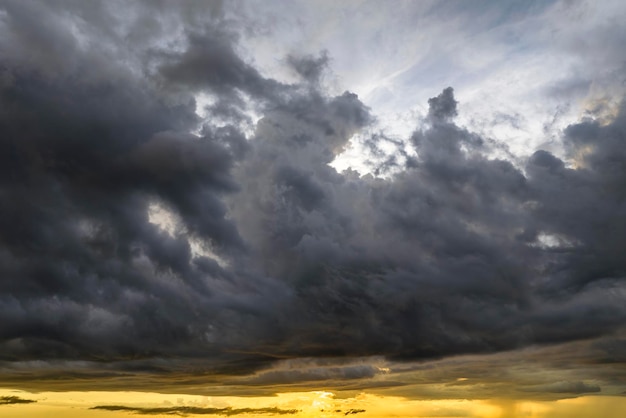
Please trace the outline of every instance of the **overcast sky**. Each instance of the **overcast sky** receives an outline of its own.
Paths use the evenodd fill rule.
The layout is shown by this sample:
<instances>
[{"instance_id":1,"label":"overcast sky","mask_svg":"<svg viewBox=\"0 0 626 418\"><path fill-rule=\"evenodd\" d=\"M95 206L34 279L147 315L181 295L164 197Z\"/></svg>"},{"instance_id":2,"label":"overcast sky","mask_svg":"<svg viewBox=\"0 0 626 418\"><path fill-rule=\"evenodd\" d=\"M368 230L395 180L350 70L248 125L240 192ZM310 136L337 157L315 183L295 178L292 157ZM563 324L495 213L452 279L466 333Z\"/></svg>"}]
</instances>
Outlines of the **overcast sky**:
<instances>
[{"instance_id":1,"label":"overcast sky","mask_svg":"<svg viewBox=\"0 0 626 418\"><path fill-rule=\"evenodd\" d=\"M587 395L623 395L626 390L626 101L626 4L621 1L196 1L0 1L0 386L33 390L146 390L192 394L263 395L296 390L331 390L419 399L509 399L498 407L506 417L510 399L550 400ZM289 413L262 409L240 413Z\"/></svg>"}]
</instances>

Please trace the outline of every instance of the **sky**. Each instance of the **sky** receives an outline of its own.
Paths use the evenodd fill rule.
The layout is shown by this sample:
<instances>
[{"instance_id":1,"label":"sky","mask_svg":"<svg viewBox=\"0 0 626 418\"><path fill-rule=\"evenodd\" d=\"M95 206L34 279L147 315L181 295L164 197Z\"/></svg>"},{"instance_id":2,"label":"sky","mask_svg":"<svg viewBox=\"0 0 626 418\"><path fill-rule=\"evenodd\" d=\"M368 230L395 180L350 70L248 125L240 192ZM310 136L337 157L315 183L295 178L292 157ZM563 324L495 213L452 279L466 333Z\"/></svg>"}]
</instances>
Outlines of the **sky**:
<instances>
[{"instance_id":1,"label":"sky","mask_svg":"<svg viewBox=\"0 0 626 418\"><path fill-rule=\"evenodd\" d=\"M626 57L626 4L621 1L430 1L308 0L158 1L0 0L0 416L7 417L241 416L246 417L469 417L498 418L621 417L626 409Z\"/></svg>"}]
</instances>

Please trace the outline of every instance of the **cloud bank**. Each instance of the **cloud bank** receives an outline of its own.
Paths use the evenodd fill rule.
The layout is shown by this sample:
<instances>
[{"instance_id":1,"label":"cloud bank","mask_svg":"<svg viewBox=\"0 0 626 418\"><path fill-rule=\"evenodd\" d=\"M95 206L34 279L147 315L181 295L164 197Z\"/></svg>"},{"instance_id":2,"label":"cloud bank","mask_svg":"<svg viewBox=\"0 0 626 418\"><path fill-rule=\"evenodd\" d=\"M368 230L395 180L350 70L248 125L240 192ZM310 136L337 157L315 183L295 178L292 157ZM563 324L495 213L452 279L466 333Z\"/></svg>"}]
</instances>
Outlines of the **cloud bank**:
<instances>
[{"instance_id":1,"label":"cloud bank","mask_svg":"<svg viewBox=\"0 0 626 418\"><path fill-rule=\"evenodd\" d=\"M609 336L623 328L626 315L624 292L626 232L626 105L623 100L609 120L585 118L562 131L563 156L532 149L523 164L493 157L493 141L455 123L459 105L452 87L440 86L428 103L428 111L406 142L411 150L395 162L393 174L384 177L337 171L329 165L355 135L371 131L376 115L352 92L329 96L319 82L332 63L327 54L286 57L284 63L300 80L289 83L263 74L237 50L242 24L218 7L190 2L156 11L147 3L74 3L63 9L54 2L7 1L0 8L0 358L5 367L40 362L97 362L127 371L136 367L171 373L182 360L198 366L197 371L230 375L249 374L282 359L378 356L394 361L430 359L462 354L485 353ZM548 391L593 392L598 388L579 381L547 385ZM348 370L366 378L370 369ZM324 369L335 377L346 370ZM201 106L200 94L211 99Z\"/></svg>"}]
</instances>

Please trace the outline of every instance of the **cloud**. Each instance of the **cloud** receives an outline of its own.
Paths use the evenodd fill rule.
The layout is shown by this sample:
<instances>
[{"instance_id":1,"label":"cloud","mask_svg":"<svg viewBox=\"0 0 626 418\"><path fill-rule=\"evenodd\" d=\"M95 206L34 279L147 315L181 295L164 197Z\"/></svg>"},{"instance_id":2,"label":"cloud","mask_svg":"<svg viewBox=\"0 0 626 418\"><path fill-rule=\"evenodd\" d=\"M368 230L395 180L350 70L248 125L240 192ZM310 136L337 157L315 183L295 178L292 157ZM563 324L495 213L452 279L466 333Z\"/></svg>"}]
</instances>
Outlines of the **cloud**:
<instances>
[{"instance_id":1,"label":"cloud","mask_svg":"<svg viewBox=\"0 0 626 418\"><path fill-rule=\"evenodd\" d=\"M166 81L174 85L180 85L193 91L206 90L217 95L220 100L229 100L242 105L239 91L252 95L256 99L271 98L279 93L283 86L274 80L263 78L259 72L241 59L234 49L236 35L228 31L217 29L196 34L192 33L187 36L188 44L184 51L178 54L165 53L164 62L160 65L159 72Z\"/></svg>"},{"instance_id":2,"label":"cloud","mask_svg":"<svg viewBox=\"0 0 626 418\"><path fill-rule=\"evenodd\" d=\"M161 407L150 408L134 407L115 405L99 405L89 409L112 411L121 411L132 412L143 415L151 415L172 414L177 415L182 414L205 415L214 415L231 416L245 414L289 415L297 414L299 411L296 409L282 409L274 407L266 408L232 408L228 407L224 408L199 407L185 406Z\"/></svg>"},{"instance_id":3,"label":"cloud","mask_svg":"<svg viewBox=\"0 0 626 418\"><path fill-rule=\"evenodd\" d=\"M457 102L454 98L453 89L448 87L438 96L428 100L429 108L428 117L434 122L449 120L450 119L457 115Z\"/></svg>"},{"instance_id":4,"label":"cloud","mask_svg":"<svg viewBox=\"0 0 626 418\"><path fill-rule=\"evenodd\" d=\"M325 51L318 57L307 55L304 56L288 55L287 62L300 77L310 82L319 82L323 72L329 64L329 58L328 53Z\"/></svg>"},{"instance_id":5,"label":"cloud","mask_svg":"<svg viewBox=\"0 0 626 418\"><path fill-rule=\"evenodd\" d=\"M360 364L319 364L302 361L289 361L288 364L277 365L275 368L258 372L254 376L239 378L235 382L239 384L268 386L273 385L310 384L310 382L326 381L327 385L336 382L342 382L354 380L370 379L384 372L380 368L364 362Z\"/></svg>"},{"instance_id":6,"label":"cloud","mask_svg":"<svg viewBox=\"0 0 626 418\"><path fill-rule=\"evenodd\" d=\"M571 382L565 381L563 382L558 382L550 384L523 388L524 391L548 393L561 393L574 394L593 393L597 393L601 391L600 386L592 385L581 381Z\"/></svg>"},{"instance_id":7,"label":"cloud","mask_svg":"<svg viewBox=\"0 0 626 418\"><path fill-rule=\"evenodd\" d=\"M351 409L345 412L344 413L345 416L366 412L366 410L362 409Z\"/></svg>"},{"instance_id":8,"label":"cloud","mask_svg":"<svg viewBox=\"0 0 626 418\"><path fill-rule=\"evenodd\" d=\"M622 104L609 122L585 118L563 130L563 156L535 149L522 165L490 155L491 140L457 123L457 100L451 86L428 100L429 110L412 135L401 142L411 149L393 165L397 172L384 178L337 171L329 165L357 134L365 135L377 121L374 112L353 92L330 94L319 87L319 77L329 64L328 55L289 57L284 61L303 78L291 85L261 73L239 48L240 24L223 16L218 8L197 19L172 6L160 14L139 2L124 22L118 11L102 6L77 6L62 13L43 2L9 2L1 7L2 71L0 95L0 303L0 359L7 365L42 362L104 364L112 374L144 370L184 374L184 363L203 373L221 377L248 375L248 383L288 384L299 381L376 379L373 367L318 367L290 372L273 368L278 359L382 357L396 361L422 360L476 353L488 353L609 336L623 329L626 229L624 212L626 107ZM216 96L205 118L196 113L198 93ZM154 213L155 206L175 220L167 229ZM373 148L386 140L383 134L370 137ZM146 32L135 33L145 10Z\"/></svg>"},{"instance_id":9,"label":"cloud","mask_svg":"<svg viewBox=\"0 0 626 418\"><path fill-rule=\"evenodd\" d=\"M22 404L34 403L38 401L27 399L21 398L17 396L1 396L0 399L0 405L21 404Z\"/></svg>"}]
</instances>

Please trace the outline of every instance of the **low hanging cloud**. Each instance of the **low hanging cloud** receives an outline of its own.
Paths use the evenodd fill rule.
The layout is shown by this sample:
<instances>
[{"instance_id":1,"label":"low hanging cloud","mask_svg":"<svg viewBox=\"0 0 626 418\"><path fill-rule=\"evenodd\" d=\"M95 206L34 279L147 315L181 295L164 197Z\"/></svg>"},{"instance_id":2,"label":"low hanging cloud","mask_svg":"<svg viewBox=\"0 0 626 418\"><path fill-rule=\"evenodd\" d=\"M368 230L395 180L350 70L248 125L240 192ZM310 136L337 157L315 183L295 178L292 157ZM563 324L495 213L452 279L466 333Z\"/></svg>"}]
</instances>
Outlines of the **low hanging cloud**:
<instances>
[{"instance_id":1,"label":"low hanging cloud","mask_svg":"<svg viewBox=\"0 0 626 418\"><path fill-rule=\"evenodd\" d=\"M17 396L0 396L0 405L24 404L34 403L38 401L22 398Z\"/></svg>"},{"instance_id":2,"label":"low hanging cloud","mask_svg":"<svg viewBox=\"0 0 626 418\"><path fill-rule=\"evenodd\" d=\"M539 385L534 387L524 388L523 390L532 392L551 393L583 394L584 393L597 393L601 391L600 387L596 385L590 384L580 381L568 382L570 381L564 381L545 385Z\"/></svg>"},{"instance_id":3,"label":"low hanging cloud","mask_svg":"<svg viewBox=\"0 0 626 418\"><path fill-rule=\"evenodd\" d=\"M224 408L200 407L188 406L156 407L151 408L147 407L134 407L118 405L102 405L89 408L94 410L117 411L131 412L143 415L161 415L165 414L178 415L204 415L227 416L231 416L247 414L280 415L292 415L296 414L300 411L296 409L283 409L274 407L262 408L232 408L228 407Z\"/></svg>"},{"instance_id":4,"label":"low hanging cloud","mask_svg":"<svg viewBox=\"0 0 626 418\"><path fill-rule=\"evenodd\" d=\"M185 359L202 363L202 370L232 375L249 374L282 358L383 356L395 360L431 359L459 354L484 353L612 335L626 320L624 297L626 218L626 107L623 103L609 123L586 119L567 127L562 138L567 155L560 157L539 149L530 155L524 167L490 156L490 141L454 123L458 104L451 86L429 100L424 122L406 141L414 151L391 177L380 178L349 171L339 173L328 164L347 147L352 136L371 128L376 118L353 92L328 96L318 83L329 62L328 57L288 57L286 63L301 76L303 84L289 84L267 77L238 55L236 25L213 10L202 24L171 9L158 16L140 1L126 23L104 5L78 5L62 13L45 2L5 2L0 29L0 316L0 359L7 365L30 361L95 361L127 368L134 361L154 362ZM205 119L198 117L194 95L203 92L215 98ZM176 219L170 232L150 215L155 205ZM167 49L167 24L177 27L186 24L174 47ZM136 34L140 14L161 23ZM250 111L261 115L251 134L244 131ZM339 378L343 370L324 369L305 378L316 380L320 371ZM280 380L291 376L260 375L259 379ZM74 22L77 33L67 29L67 21ZM374 375L364 368L357 378ZM66 59L50 59L54 51ZM193 250L192 240L205 250Z\"/></svg>"}]
</instances>

